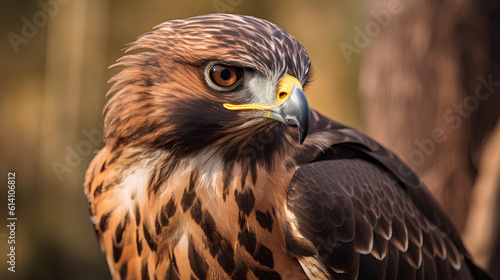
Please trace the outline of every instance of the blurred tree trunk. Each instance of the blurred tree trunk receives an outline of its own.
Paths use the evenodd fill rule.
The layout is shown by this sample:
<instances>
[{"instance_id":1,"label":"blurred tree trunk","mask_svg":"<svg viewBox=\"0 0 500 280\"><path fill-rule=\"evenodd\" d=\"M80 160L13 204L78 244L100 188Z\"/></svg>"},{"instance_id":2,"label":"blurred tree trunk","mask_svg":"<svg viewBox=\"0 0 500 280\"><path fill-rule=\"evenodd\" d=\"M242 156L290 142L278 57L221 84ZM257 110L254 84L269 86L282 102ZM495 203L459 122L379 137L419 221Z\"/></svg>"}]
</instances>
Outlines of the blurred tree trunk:
<instances>
[{"instance_id":1,"label":"blurred tree trunk","mask_svg":"<svg viewBox=\"0 0 500 280\"><path fill-rule=\"evenodd\" d=\"M471 253L479 263L488 263L490 259L490 271L499 277L500 273L500 268L497 261L500 260L500 243L498 237L500 234L500 223L498 223L500 208L500 125L499 121L494 130L488 138L483 150L483 154L479 165L478 176L476 180L472 194L470 210L466 221L466 225L464 233L464 240L466 241ZM496 265L492 265L494 260L496 260ZM489 228L490 230L484 231Z\"/></svg>"},{"instance_id":2,"label":"blurred tree trunk","mask_svg":"<svg viewBox=\"0 0 500 280\"><path fill-rule=\"evenodd\" d=\"M89 159L102 144L95 145L81 132L92 129L100 115L100 106L94 106L102 103L102 97L105 90L105 72L106 64L103 50L106 45L107 35L107 1L91 0L69 2L60 8L47 25L47 47L44 92L41 113L41 130L39 176L38 181L40 192L37 200L39 204L38 223L33 224L33 232L37 232L37 250L48 256L39 260L35 269L31 269L29 279L102 279L107 276L107 269L98 248L90 222L81 223L89 219L83 192L84 173ZM94 120L85 119L87 112L81 110L93 110ZM45 275L40 278L40 270Z\"/></svg>"},{"instance_id":3,"label":"blurred tree trunk","mask_svg":"<svg viewBox=\"0 0 500 280\"><path fill-rule=\"evenodd\" d=\"M484 143L500 117L500 14L500 2L493 0L434 1L430 0L414 1L380 0L371 3L370 10L372 17L365 28L379 22L380 32L373 36L366 51L361 71L360 89L365 107L368 133L392 149L413 167L442 204L460 231L464 231L468 211L482 203L480 197L485 194L477 193L473 202L470 198L478 172L481 156L492 156L483 152ZM498 213L494 219L475 234L493 233L498 226ZM489 249L500 242L498 234L490 234L492 239ZM483 261L482 266L500 262L498 258ZM390 6L399 5L397 13L391 12ZM499 254L490 252L489 257Z\"/></svg>"}]
</instances>

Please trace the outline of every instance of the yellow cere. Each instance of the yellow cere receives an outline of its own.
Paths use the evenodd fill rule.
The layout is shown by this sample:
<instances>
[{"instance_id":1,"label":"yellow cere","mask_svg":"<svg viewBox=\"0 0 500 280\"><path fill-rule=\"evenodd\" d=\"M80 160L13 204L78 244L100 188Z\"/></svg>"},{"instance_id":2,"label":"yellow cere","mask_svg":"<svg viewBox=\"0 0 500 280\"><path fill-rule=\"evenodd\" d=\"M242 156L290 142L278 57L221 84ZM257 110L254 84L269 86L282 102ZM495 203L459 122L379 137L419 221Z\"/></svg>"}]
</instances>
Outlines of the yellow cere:
<instances>
[{"instance_id":1,"label":"yellow cere","mask_svg":"<svg viewBox=\"0 0 500 280\"><path fill-rule=\"evenodd\" d=\"M248 110L252 109L261 110L267 110L278 107L287 100L290 96L295 85L302 89L302 86L298 79L291 75L287 74L287 75L280 79L278 83L277 92L276 90L277 96L277 105L248 104L242 104L238 105L226 103L222 104L226 109L233 110Z\"/></svg>"},{"instance_id":2,"label":"yellow cere","mask_svg":"<svg viewBox=\"0 0 500 280\"><path fill-rule=\"evenodd\" d=\"M287 74L286 76L281 79L280 80L278 84L277 94L277 98L279 103L280 104L287 100L291 94L292 91L295 85L302 89L302 86L298 79L291 75Z\"/></svg>"}]
</instances>

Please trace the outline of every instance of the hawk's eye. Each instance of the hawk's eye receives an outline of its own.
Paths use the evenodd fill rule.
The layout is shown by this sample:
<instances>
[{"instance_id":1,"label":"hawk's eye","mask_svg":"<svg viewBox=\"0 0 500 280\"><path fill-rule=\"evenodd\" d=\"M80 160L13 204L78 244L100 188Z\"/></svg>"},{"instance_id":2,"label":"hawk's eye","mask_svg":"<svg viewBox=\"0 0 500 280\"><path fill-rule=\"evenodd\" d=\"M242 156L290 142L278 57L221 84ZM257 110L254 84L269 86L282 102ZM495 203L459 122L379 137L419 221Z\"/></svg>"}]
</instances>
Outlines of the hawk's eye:
<instances>
[{"instance_id":1,"label":"hawk's eye","mask_svg":"<svg viewBox=\"0 0 500 280\"><path fill-rule=\"evenodd\" d=\"M225 88L231 87L239 81L241 77L241 72L237 67L220 64L214 64L209 71L209 75L211 82L220 87Z\"/></svg>"}]
</instances>

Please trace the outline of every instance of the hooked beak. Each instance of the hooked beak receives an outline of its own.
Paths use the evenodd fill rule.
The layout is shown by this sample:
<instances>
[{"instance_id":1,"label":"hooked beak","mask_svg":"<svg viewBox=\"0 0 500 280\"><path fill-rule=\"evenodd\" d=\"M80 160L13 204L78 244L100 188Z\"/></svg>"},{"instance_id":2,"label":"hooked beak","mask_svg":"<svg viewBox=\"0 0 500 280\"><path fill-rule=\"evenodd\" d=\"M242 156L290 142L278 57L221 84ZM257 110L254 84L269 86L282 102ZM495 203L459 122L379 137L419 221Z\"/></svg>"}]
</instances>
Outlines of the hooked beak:
<instances>
[{"instance_id":1,"label":"hooked beak","mask_svg":"<svg viewBox=\"0 0 500 280\"><path fill-rule=\"evenodd\" d=\"M225 103L223 105L226 109L233 110L263 110L267 112L266 117L279 121L289 126L298 128L299 138L299 144L303 143L308 133L310 112L308 101L302 89L302 86L296 78L288 74L280 80L276 92L277 105L246 104L236 105Z\"/></svg>"}]
</instances>

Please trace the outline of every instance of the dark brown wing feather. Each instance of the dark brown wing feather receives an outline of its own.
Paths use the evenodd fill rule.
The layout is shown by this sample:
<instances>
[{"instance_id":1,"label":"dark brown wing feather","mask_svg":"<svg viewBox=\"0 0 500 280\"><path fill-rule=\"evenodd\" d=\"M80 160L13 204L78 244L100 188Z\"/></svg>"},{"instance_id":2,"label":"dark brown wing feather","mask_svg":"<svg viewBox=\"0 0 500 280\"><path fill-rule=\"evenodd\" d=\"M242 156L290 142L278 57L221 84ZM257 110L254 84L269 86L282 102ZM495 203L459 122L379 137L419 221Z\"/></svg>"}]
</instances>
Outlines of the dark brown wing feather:
<instances>
[{"instance_id":1,"label":"dark brown wing feather","mask_svg":"<svg viewBox=\"0 0 500 280\"><path fill-rule=\"evenodd\" d=\"M343 126L318 115L314 133L320 131L331 144L330 148L316 155L314 159L297 170L292 180L289 193L288 208L293 217L288 219L289 225L295 225L295 231L290 230L286 236L288 250L300 260L312 255L326 267L330 277L337 279L491 279L488 275L474 265L465 249L455 228L431 194L410 169L393 154L363 134L350 128ZM317 248L316 252L303 249L312 245ZM305 244L303 238L313 244L300 245L298 240Z\"/></svg>"}]
</instances>

